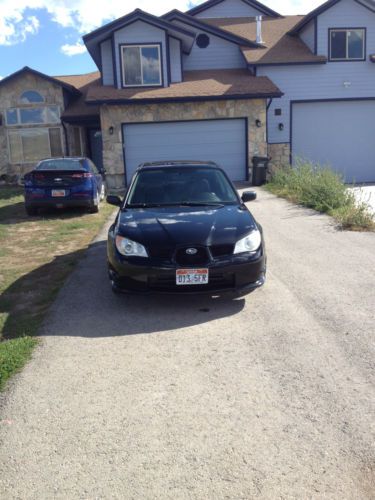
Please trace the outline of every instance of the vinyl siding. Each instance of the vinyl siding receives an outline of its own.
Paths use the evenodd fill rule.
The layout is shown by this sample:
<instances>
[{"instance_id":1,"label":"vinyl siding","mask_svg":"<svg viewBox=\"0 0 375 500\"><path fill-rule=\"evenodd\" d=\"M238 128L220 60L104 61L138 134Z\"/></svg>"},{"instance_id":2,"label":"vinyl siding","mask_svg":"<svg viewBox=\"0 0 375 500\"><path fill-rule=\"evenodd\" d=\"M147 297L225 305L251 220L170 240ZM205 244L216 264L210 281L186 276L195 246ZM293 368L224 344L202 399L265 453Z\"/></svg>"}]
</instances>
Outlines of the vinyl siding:
<instances>
[{"instance_id":1,"label":"vinyl siding","mask_svg":"<svg viewBox=\"0 0 375 500\"><path fill-rule=\"evenodd\" d=\"M173 83L182 81L181 55L181 43L177 38L169 37L170 58L171 70L171 82Z\"/></svg>"},{"instance_id":2,"label":"vinyl siding","mask_svg":"<svg viewBox=\"0 0 375 500\"><path fill-rule=\"evenodd\" d=\"M267 76L285 93L282 98L273 100L268 113L268 138L270 143L289 142L290 133L289 110L291 100L304 100L337 99L375 97L375 64L368 61L368 55L375 52L375 15L368 10L352 0L343 0L318 17L318 55L328 55L328 28L339 27L367 27L367 60L358 62L334 62L321 65L298 65L266 67L259 67L257 72L258 76ZM274 116L275 108L282 108L282 116ZM284 125L284 131L278 131L278 125L281 121ZM343 82L350 82L350 86L346 88Z\"/></svg>"},{"instance_id":3,"label":"vinyl siding","mask_svg":"<svg viewBox=\"0 0 375 500\"><path fill-rule=\"evenodd\" d=\"M300 35L300 37L303 41L310 49L313 53L314 51L315 39L315 25L314 21L311 21L303 30Z\"/></svg>"},{"instance_id":4,"label":"vinyl siding","mask_svg":"<svg viewBox=\"0 0 375 500\"><path fill-rule=\"evenodd\" d=\"M211 18L234 17L254 17L258 15L262 15L262 12L247 4L241 0L225 0L217 5L203 11L194 17L201 18Z\"/></svg>"},{"instance_id":5,"label":"vinyl siding","mask_svg":"<svg viewBox=\"0 0 375 500\"><path fill-rule=\"evenodd\" d=\"M162 68L164 80L164 86L168 86L167 54L166 47L166 36L164 30L155 27L142 21L137 21L119 30L114 33L115 56L118 87L121 88L121 83L122 79L121 74L121 69L120 52L119 48L120 44L133 44L137 43L141 44L156 43L162 43Z\"/></svg>"},{"instance_id":6,"label":"vinyl siding","mask_svg":"<svg viewBox=\"0 0 375 500\"><path fill-rule=\"evenodd\" d=\"M112 49L111 40L107 40L101 44L101 53L102 69L102 73L103 85L114 85L114 72L112 56Z\"/></svg>"}]
</instances>

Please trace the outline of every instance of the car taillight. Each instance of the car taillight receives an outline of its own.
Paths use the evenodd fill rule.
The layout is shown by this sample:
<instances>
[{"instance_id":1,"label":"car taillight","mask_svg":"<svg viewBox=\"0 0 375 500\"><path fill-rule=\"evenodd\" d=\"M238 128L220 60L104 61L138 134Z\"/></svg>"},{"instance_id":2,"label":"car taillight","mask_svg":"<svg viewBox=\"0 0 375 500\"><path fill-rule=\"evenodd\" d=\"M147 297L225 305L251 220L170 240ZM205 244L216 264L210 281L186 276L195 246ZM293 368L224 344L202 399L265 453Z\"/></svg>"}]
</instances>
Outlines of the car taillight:
<instances>
[{"instance_id":1,"label":"car taillight","mask_svg":"<svg viewBox=\"0 0 375 500\"><path fill-rule=\"evenodd\" d=\"M37 180L43 180L45 178L44 174L36 173L35 172L34 177Z\"/></svg>"},{"instance_id":2,"label":"car taillight","mask_svg":"<svg viewBox=\"0 0 375 500\"><path fill-rule=\"evenodd\" d=\"M91 178L93 176L91 172L90 174L89 172L87 173L78 173L72 174L72 178Z\"/></svg>"}]
</instances>

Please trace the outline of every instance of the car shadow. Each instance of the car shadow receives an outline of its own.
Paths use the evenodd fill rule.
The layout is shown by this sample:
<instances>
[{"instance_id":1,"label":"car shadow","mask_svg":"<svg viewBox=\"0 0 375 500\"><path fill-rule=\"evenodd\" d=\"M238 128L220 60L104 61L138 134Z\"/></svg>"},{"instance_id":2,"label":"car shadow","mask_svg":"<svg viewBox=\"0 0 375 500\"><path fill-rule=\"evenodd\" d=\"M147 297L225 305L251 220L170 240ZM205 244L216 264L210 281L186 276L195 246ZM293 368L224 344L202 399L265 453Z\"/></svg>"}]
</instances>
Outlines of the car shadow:
<instances>
[{"instance_id":1,"label":"car shadow","mask_svg":"<svg viewBox=\"0 0 375 500\"><path fill-rule=\"evenodd\" d=\"M75 218L87 215L88 211L84 208L66 208L62 209L46 208L40 209L37 215L33 216L29 216L26 214L25 207L23 202L18 202L13 204L0 207L0 225L11 225L28 222L49 221Z\"/></svg>"},{"instance_id":2,"label":"car shadow","mask_svg":"<svg viewBox=\"0 0 375 500\"><path fill-rule=\"evenodd\" d=\"M74 269L49 311L40 331L40 336L60 336L93 338L156 333L178 330L198 325L204 325L218 319L238 314L244 307L246 299L227 294L219 297L206 295L141 295L113 294L107 274L106 259L106 241L93 242L86 253L81 251L55 257L52 261L25 275L8 287L0 297L0 312L6 313L7 317L4 327L4 333L7 338L14 337L19 309L11 306L17 297L22 300L23 294L33 290L36 295L46 289L57 270L70 265L84 254L84 257ZM44 293L40 293L42 301Z\"/></svg>"}]
</instances>

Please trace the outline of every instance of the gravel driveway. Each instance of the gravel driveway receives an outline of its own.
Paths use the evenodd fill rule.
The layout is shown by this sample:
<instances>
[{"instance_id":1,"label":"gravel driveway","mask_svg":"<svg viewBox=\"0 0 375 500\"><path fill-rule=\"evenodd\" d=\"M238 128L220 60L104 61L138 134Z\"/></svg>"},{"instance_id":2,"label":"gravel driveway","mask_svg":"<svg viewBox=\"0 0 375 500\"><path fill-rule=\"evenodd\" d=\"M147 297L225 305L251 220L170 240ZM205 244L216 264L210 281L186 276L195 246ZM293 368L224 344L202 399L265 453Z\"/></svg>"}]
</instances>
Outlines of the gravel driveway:
<instances>
[{"instance_id":1,"label":"gravel driveway","mask_svg":"<svg viewBox=\"0 0 375 500\"><path fill-rule=\"evenodd\" d=\"M375 393L374 346L375 234L336 231L328 217L298 208L259 189L259 200L250 205L266 231L269 262L267 286L242 299L116 297L109 290L104 264L105 234L96 242L60 294L45 325L43 342L24 371L16 377L0 400L0 499L254 499L319 498L336 499L369 499L375 497Z\"/></svg>"}]
</instances>

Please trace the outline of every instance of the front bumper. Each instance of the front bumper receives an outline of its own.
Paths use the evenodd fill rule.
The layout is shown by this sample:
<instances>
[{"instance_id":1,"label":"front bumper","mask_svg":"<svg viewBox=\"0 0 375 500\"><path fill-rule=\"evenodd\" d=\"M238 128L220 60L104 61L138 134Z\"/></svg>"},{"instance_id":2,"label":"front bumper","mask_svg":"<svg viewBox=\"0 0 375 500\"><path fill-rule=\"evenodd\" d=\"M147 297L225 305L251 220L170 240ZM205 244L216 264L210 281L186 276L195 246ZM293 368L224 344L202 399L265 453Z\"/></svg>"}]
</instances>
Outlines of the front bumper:
<instances>
[{"instance_id":1,"label":"front bumper","mask_svg":"<svg viewBox=\"0 0 375 500\"><path fill-rule=\"evenodd\" d=\"M242 294L248 293L264 284L266 271L266 260L262 246L256 255L243 254L215 260L207 264L193 267L209 268L209 284L195 285L176 285L176 270L182 268L192 268L192 266L180 266L172 262L156 262L156 259L146 259L138 258L126 259L118 253L111 239L108 239L108 264L109 278L117 291L145 294L151 293L164 294L221 294L227 292Z\"/></svg>"}]
</instances>

